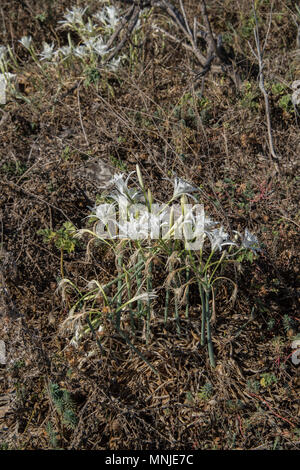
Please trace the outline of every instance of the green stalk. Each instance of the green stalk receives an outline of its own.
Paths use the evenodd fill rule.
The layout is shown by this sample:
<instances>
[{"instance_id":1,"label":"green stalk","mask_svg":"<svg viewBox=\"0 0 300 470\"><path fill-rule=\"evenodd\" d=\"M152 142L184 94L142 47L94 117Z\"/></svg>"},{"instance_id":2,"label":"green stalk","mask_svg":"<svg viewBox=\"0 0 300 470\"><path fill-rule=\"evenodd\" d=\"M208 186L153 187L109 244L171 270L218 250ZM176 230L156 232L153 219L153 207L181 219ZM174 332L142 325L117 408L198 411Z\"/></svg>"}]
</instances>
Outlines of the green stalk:
<instances>
[{"instance_id":1,"label":"green stalk","mask_svg":"<svg viewBox=\"0 0 300 470\"><path fill-rule=\"evenodd\" d=\"M118 295L117 305L119 308L122 304L122 280L119 275L118 282L118 290L119 294ZM122 269L123 259L123 255L121 254L120 253L117 259L118 269L119 274L121 273Z\"/></svg>"},{"instance_id":2,"label":"green stalk","mask_svg":"<svg viewBox=\"0 0 300 470\"><path fill-rule=\"evenodd\" d=\"M130 304L129 308L130 320L131 329L133 334L135 332L134 315L133 309L132 308ZM125 277L127 287L128 299L131 299L132 297L130 281L130 280L127 270L125 273L126 276Z\"/></svg>"},{"instance_id":3,"label":"green stalk","mask_svg":"<svg viewBox=\"0 0 300 470\"><path fill-rule=\"evenodd\" d=\"M151 301L149 300L147 304L147 320L146 335L146 339L147 343L148 343L150 332L151 311ZM147 285L147 291L148 293L152 291L152 264L151 261L148 268Z\"/></svg>"},{"instance_id":4,"label":"green stalk","mask_svg":"<svg viewBox=\"0 0 300 470\"><path fill-rule=\"evenodd\" d=\"M215 360L212 342L211 338L210 319L209 297L210 292L210 288L205 288L205 292L206 302L205 301L206 319L207 336L208 350L211 367L215 368L216 364L215 365Z\"/></svg>"},{"instance_id":5,"label":"green stalk","mask_svg":"<svg viewBox=\"0 0 300 470\"><path fill-rule=\"evenodd\" d=\"M159 373L150 363L142 354L130 341L128 337L127 337L119 328L117 329L120 335L124 338L127 343L140 358L148 365L155 374L159 375Z\"/></svg>"},{"instance_id":6,"label":"green stalk","mask_svg":"<svg viewBox=\"0 0 300 470\"><path fill-rule=\"evenodd\" d=\"M139 292L142 282L141 270L137 270L136 274L137 292ZM142 303L139 299L137 302L137 309L139 318L142 313ZM140 251L139 250L138 259L138 263L142 262L142 261L144 262L143 256L142 255Z\"/></svg>"},{"instance_id":7,"label":"green stalk","mask_svg":"<svg viewBox=\"0 0 300 470\"><path fill-rule=\"evenodd\" d=\"M186 291L186 303L185 316L188 320L189 316L189 285L188 283L190 279L190 267L187 263L186 274L186 281L188 285L187 284ZM187 261L187 258L186 259Z\"/></svg>"},{"instance_id":8,"label":"green stalk","mask_svg":"<svg viewBox=\"0 0 300 470\"><path fill-rule=\"evenodd\" d=\"M118 309L121 307L122 303L122 293L124 286L120 277L120 275L117 284L118 290L117 301L116 320L116 328L120 328L121 313L121 309ZM117 258L118 272L120 273L122 269L123 260L123 256L121 251Z\"/></svg>"},{"instance_id":9,"label":"green stalk","mask_svg":"<svg viewBox=\"0 0 300 470\"><path fill-rule=\"evenodd\" d=\"M111 281L103 287L106 288L115 283L120 279L122 279L125 277L125 273L124 272L121 276ZM118 297L121 290L122 292L123 288L124 290L125 284L122 284L120 288L112 299L111 302L111 304L115 304L114 303ZM134 267L139 266L139 268L135 273L131 275L129 279L131 280L134 277L141 272L144 267L144 265L139 265L139 263ZM135 267L128 269L128 272L132 269Z\"/></svg>"},{"instance_id":10,"label":"green stalk","mask_svg":"<svg viewBox=\"0 0 300 470\"><path fill-rule=\"evenodd\" d=\"M201 281L199 281L198 284L201 301L202 316L201 317L201 343L199 343L203 346L205 343L205 334L206 314L206 306L203 288L201 284Z\"/></svg>"}]
</instances>

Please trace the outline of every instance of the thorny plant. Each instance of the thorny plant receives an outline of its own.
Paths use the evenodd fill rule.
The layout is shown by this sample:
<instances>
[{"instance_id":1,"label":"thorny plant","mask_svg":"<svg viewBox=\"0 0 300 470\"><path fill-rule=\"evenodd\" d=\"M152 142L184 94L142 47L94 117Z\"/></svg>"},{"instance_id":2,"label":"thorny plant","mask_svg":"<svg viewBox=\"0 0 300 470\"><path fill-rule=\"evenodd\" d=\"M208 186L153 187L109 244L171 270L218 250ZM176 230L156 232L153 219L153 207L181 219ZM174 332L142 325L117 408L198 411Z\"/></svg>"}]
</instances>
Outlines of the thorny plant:
<instances>
[{"instance_id":1,"label":"thorny plant","mask_svg":"<svg viewBox=\"0 0 300 470\"><path fill-rule=\"evenodd\" d=\"M144 336L147 342L151 333L151 319L161 316L166 324L173 310L178 335L181 335L181 315L189 318L191 305L189 293L192 285L197 286L201 308L201 346L207 345L211 367L216 367L212 341L211 328L212 317L215 313L215 301L216 291L221 282L230 282L233 286L232 301L236 297L237 285L226 273L228 266L251 258L260 251L257 238L246 229L244 235L234 230L231 238L223 226L206 215L202 204L189 204L189 201L197 202L197 188L179 178L175 178L173 194L169 201L162 205L155 203L151 191L145 187L140 169L137 164L136 169L138 185L130 188L129 183L132 173L125 179L123 174L116 174L111 181L115 189L106 197L106 202L95 207L92 215L93 227L78 230L77 237L87 234L91 237L87 245L90 253L92 241L107 247L114 253L116 269L113 278L104 285L97 279L90 280L84 293L68 279L62 279L58 286L65 300L68 287L72 287L77 293L78 299L72 307L62 327L73 332L72 344L77 345L82 336L91 330L94 335L98 329L97 341L102 354L104 352L99 337L105 335L107 322L111 322L128 344L141 356L133 345L125 331L129 329L129 334L134 335L142 320L144 327ZM155 301L162 293L164 297L164 309L159 309ZM159 266L165 274L154 275L154 271Z\"/></svg>"}]
</instances>

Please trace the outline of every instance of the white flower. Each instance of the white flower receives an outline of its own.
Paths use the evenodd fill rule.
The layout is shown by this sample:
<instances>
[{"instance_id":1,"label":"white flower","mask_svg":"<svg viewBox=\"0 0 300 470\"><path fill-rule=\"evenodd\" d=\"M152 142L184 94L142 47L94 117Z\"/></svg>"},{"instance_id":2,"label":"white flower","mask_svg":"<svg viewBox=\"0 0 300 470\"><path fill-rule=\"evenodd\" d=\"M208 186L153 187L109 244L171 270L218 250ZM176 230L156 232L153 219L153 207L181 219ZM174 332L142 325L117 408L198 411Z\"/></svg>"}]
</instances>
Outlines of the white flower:
<instances>
[{"instance_id":1,"label":"white flower","mask_svg":"<svg viewBox=\"0 0 300 470\"><path fill-rule=\"evenodd\" d=\"M25 48L29 50L31 46L32 41L32 37L30 36L24 36L17 42L20 42Z\"/></svg>"},{"instance_id":2,"label":"white flower","mask_svg":"<svg viewBox=\"0 0 300 470\"><path fill-rule=\"evenodd\" d=\"M85 40L84 45L91 50L92 49L94 48L95 40L96 42L97 38L85 38Z\"/></svg>"},{"instance_id":3,"label":"white flower","mask_svg":"<svg viewBox=\"0 0 300 470\"><path fill-rule=\"evenodd\" d=\"M141 198L141 194L139 189L128 188L128 181L130 177L134 172L131 172L125 181L123 173L117 174L110 180L110 184L114 185L116 189L116 192L112 193L111 196L114 200L118 201L122 206L126 201L128 205L128 203L139 202Z\"/></svg>"},{"instance_id":4,"label":"white flower","mask_svg":"<svg viewBox=\"0 0 300 470\"><path fill-rule=\"evenodd\" d=\"M183 227L183 232L185 240L185 245L187 249L197 250L202 249L206 235L205 230L205 225L206 219L203 205L196 204L189 209L189 205L184 205L184 217L182 225ZM196 212L196 214L193 213Z\"/></svg>"},{"instance_id":5,"label":"white flower","mask_svg":"<svg viewBox=\"0 0 300 470\"><path fill-rule=\"evenodd\" d=\"M84 28L85 32L89 33L90 34L94 32L96 27L91 21L89 21L85 24Z\"/></svg>"},{"instance_id":6,"label":"white flower","mask_svg":"<svg viewBox=\"0 0 300 470\"><path fill-rule=\"evenodd\" d=\"M174 190L172 200L176 198L185 194L195 199L191 194L193 192L197 191L197 188L196 188L189 183L188 183L180 178L176 177L174 183Z\"/></svg>"},{"instance_id":7,"label":"white flower","mask_svg":"<svg viewBox=\"0 0 300 470\"><path fill-rule=\"evenodd\" d=\"M125 221L117 224L119 228L119 238L127 238L132 240L147 239L148 237L149 214L145 212L139 218L135 218L133 213L130 214L129 221Z\"/></svg>"},{"instance_id":8,"label":"white flower","mask_svg":"<svg viewBox=\"0 0 300 470\"><path fill-rule=\"evenodd\" d=\"M261 251L259 247L259 243L257 237L249 231L247 230L249 229L245 229L244 238L243 236L242 245L243 247L252 251L256 254L257 251Z\"/></svg>"},{"instance_id":9,"label":"white flower","mask_svg":"<svg viewBox=\"0 0 300 470\"><path fill-rule=\"evenodd\" d=\"M211 230L214 226L218 225L218 222L214 221L210 218L205 216L204 224L205 230L206 231L207 231Z\"/></svg>"},{"instance_id":10,"label":"white flower","mask_svg":"<svg viewBox=\"0 0 300 470\"><path fill-rule=\"evenodd\" d=\"M96 209L95 213L96 217L100 220L105 224L106 224L111 220L115 220L115 208L114 204L100 204L94 209Z\"/></svg>"},{"instance_id":11,"label":"white flower","mask_svg":"<svg viewBox=\"0 0 300 470\"><path fill-rule=\"evenodd\" d=\"M101 204L95 208L95 215L100 221L97 223L95 231L97 236L100 238L115 238L117 234L116 225L116 215L115 208L114 204Z\"/></svg>"},{"instance_id":12,"label":"white flower","mask_svg":"<svg viewBox=\"0 0 300 470\"><path fill-rule=\"evenodd\" d=\"M84 44L88 49L92 50L98 54L98 55L102 56L109 52L105 43L102 37L98 37L96 38L91 38L85 39L85 43Z\"/></svg>"},{"instance_id":13,"label":"white flower","mask_svg":"<svg viewBox=\"0 0 300 470\"><path fill-rule=\"evenodd\" d=\"M100 37L93 42L92 47L95 52L99 55L102 56L108 52L107 46L104 42L103 38L101 37Z\"/></svg>"},{"instance_id":14,"label":"white flower","mask_svg":"<svg viewBox=\"0 0 300 470\"><path fill-rule=\"evenodd\" d=\"M214 229L206 232L209 238L211 243L211 247L212 251L214 251L218 248L220 252L224 246L229 245L235 245L237 244L229 240L229 234L225 232L224 231L223 226L219 227L221 228Z\"/></svg>"},{"instance_id":15,"label":"white flower","mask_svg":"<svg viewBox=\"0 0 300 470\"><path fill-rule=\"evenodd\" d=\"M55 52L55 56L58 57L60 53L61 54L66 58L70 56L72 54L72 50L71 46L64 46L60 48Z\"/></svg>"},{"instance_id":16,"label":"white flower","mask_svg":"<svg viewBox=\"0 0 300 470\"><path fill-rule=\"evenodd\" d=\"M101 11L97 12L94 16L95 19L102 23L105 23L105 27L115 29L119 21L118 13L115 7L113 6L107 6Z\"/></svg>"},{"instance_id":17,"label":"white flower","mask_svg":"<svg viewBox=\"0 0 300 470\"><path fill-rule=\"evenodd\" d=\"M83 45L79 45L81 46L76 46L73 50L74 55L77 57L78 57L82 58L86 56L88 52L87 53L87 48Z\"/></svg>"},{"instance_id":18,"label":"white flower","mask_svg":"<svg viewBox=\"0 0 300 470\"><path fill-rule=\"evenodd\" d=\"M48 43L44 42L43 45L43 50L39 55L41 58L41 60L51 60L54 55L54 44L53 42L50 46Z\"/></svg>"},{"instance_id":19,"label":"white flower","mask_svg":"<svg viewBox=\"0 0 300 470\"><path fill-rule=\"evenodd\" d=\"M74 7L70 10L68 9L64 16L65 19L58 22L59 23L60 23L64 26L68 26L73 27L77 25L83 25L83 16L88 7L82 8L78 7Z\"/></svg>"},{"instance_id":20,"label":"white flower","mask_svg":"<svg viewBox=\"0 0 300 470\"><path fill-rule=\"evenodd\" d=\"M112 59L107 66L110 69L114 71L116 71L118 68L121 60L121 56L117 58L118 59L114 58Z\"/></svg>"}]
</instances>

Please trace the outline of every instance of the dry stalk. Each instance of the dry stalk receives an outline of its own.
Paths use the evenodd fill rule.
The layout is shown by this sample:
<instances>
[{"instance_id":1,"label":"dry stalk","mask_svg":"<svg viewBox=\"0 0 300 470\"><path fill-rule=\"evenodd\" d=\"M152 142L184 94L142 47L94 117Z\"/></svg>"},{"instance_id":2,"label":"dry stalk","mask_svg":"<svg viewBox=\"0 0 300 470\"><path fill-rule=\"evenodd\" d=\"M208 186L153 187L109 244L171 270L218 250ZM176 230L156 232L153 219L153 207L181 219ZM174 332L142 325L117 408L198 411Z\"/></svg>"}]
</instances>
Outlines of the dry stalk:
<instances>
[{"instance_id":1,"label":"dry stalk","mask_svg":"<svg viewBox=\"0 0 300 470\"><path fill-rule=\"evenodd\" d=\"M275 153L271 122L270 111L269 97L264 85L264 75L263 71L264 67L263 57L270 29L272 17L273 2L271 6L270 19L267 34L262 49L261 47L258 28L258 23L254 1L252 0L252 5L255 22L254 34L257 52L256 54L251 46L250 47L252 52L256 59L258 63L259 69L259 87L263 95L265 103L266 120L267 126L268 136L269 150L275 166L276 171L279 172L278 162L280 157Z\"/></svg>"}]
</instances>

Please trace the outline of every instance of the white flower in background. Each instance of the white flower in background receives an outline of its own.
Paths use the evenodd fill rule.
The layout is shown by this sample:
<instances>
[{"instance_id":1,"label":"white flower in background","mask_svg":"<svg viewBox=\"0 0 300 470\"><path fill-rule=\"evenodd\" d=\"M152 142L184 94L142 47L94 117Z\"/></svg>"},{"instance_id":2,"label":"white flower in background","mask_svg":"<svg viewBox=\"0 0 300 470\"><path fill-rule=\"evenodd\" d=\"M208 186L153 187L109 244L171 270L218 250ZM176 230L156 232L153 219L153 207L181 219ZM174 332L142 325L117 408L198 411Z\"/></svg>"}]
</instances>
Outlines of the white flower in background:
<instances>
[{"instance_id":1,"label":"white flower in background","mask_svg":"<svg viewBox=\"0 0 300 470\"><path fill-rule=\"evenodd\" d=\"M23 46L24 47L28 50L30 49L32 42L32 37L30 36L24 36L17 42L20 42Z\"/></svg>"},{"instance_id":2,"label":"white flower in background","mask_svg":"<svg viewBox=\"0 0 300 470\"><path fill-rule=\"evenodd\" d=\"M95 19L102 23L104 23L107 28L110 28L115 29L119 21L118 13L115 7L113 6L107 6L101 11L97 12L94 16Z\"/></svg>"},{"instance_id":3,"label":"white flower in background","mask_svg":"<svg viewBox=\"0 0 300 470\"><path fill-rule=\"evenodd\" d=\"M48 43L44 42L43 45L43 50L39 55L42 61L43 60L50 60L53 58L54 54L54 44L53 42L50 46Z\"/></svg>"},{"instance_id":4,"label":"white flower in background","mask_svg":"<svg viewBox=\"0 0 300 470\"><path fill-rule=\"evenodd\" d=\"M89 20L84 26L84 31L90 34L94 33L95 29L96 29L96 25L95 25Z\"/></svg>"},{"instance_id":5,"label":"white flower in background","mask_svg":"<svg viewBox=\"0 0 300 470\"><path fill-rule=\"evenodd\" d=\"M217 225L218 225L218 222L214 221L210 218L205 216L204 225L205 231L209 231L210 230Z\"/></svg>"},{"instance_id":6,"label":"white flower in background","mask_svg":"<svg viewBox=\"0 0 300 470\"><path fill-rule=\"evenodd\" d=\"M185 181L180 178L176 177L174 181L174 190L172 198L172 200L181 196L185 194L195 199L190 193L194 192L199 190L193 186L189 183Z\"/></svg>"},{"instance_id":7,"label":"white flower in background","mask_svg":"<svg viewBox=\"0 0 300 470\"><path fill-rule=\"evenodd\" d=\"M83 16L88 7L82 8L78 7L74 7L70 10L68 9L64 16L64 20L59 21L58 23L62 24L62 26L70 26L68 27L82 26L84 25L83 18Z\"/></svg>"},{"instance_id":8,"label":"white flower in background","mask_svg":"<svg viewBox=\"0 0 300 470\"><path fill-rule=\"evenodd\" d=\"M244 238L243 236L242 242L242 246L247 249L249 249L252 251L253 251L256 255L257 251L261 251L259 247L259 243L257 237L249 231L247 230L249 229L245 229Z\"/></svg>"},{"instance_id":9,"label":"white flower in background","mask_svg":"<svg viewBox=\"0 0 300 470\"><path fill-rule=\"evenodd\" d=\"M77 57L82 58L86 56L88 52L86 47L83 45L79 45L81 46L76 46L73 50L73 54Z\"/></svg>"},{"instance_id":10,"label":"white flower in background","mask_svg":"<svg viewBox=\"0 0 300 470\"><path fill-rule=\"evenodd\" d=\"M55 51L54 55L56 59L60 57L61 54L64 58L65 59L71 56L72 52L72 47L70 46L63 46Z\"/></svg>"},{"instance_id":11,"label":"white flower in background","mask_svg":"<svg viewBox=\"0 0 300 470\"><path fill-rule=\"evenodd\" d=\"M225 232L224 231L223 226L219 227L221 228L214 229L206 232L209 238L211 243L211 247L212 251L214 251L218 248L220 252L224 246L231 245L235 245L237 244L229 240L229 234Z\"/></svg>"},{"instance_id":12,"label":"white flower in background","mask_svg":"<svg viewBox=\"0 0 300 470\"><path fill-rule=\"evenodd\" d=\"M105 224L106 224L111 220L115 220L115 208L114 204L99 204L95 209L95 216Z\"/></svg>"},{"instance_id":13,"label":"white flower in background","mask_svg":"<svg viewBox=\"0 0 300 470\"><path fill-rule=\"evenodd\" d=\"M117 174L110 180L110 184L113 184L116 189L116 192L112 193L111 196L113 199L119 202L120 200L123 202L126 200L128 205L128 203L140 202L141 197L141 193L139 189L135 188L128 188L128 183L130 176L135 172L131 172L128 176L126 180L124 180L124 173ZM121 199L120 198L121 195Z\"/></svg>"},{"instance_id":14,"label":"white flower in background","mask_svg":"<svg viewBox=\"0 0 300 470\"><path fill-rule=\"evenodd\" d=\"M110 181L110 184L114 185L117 190L120 194L125 194L127 191L128 193L128 180L132 173L128 176L126 180L124 180L124 174L122 173L118 173L120 174L115 174Z\"/></svg>"},{"instance_id":15,"label":"white flower in background","mask_svg":"<svg viewBox=\"0 0 300 470\"><path fill-rule=\"evenodd\" d=\"M101 56L105 55L108 51L107 46L104 42L103 38L101 37L100 37L93 42L92 47L95 52L99 55Z\"/></svg>"},{"instance_id":16,"label":"white flower in background","mask_svg":"<svg viewBox=\"0 0 300 470\"><path fill-rule=\"evenodd\" d=\"M117 58L114 58L109 62L107 66L110 70L115 71L118 69L120 62L122 57L121 56L116 59Z\"/></svg>"},{"instance_id":17,"label":"white flower in background","mask_svg":"<svg viewBox=\"0 0 300 470\"><path fill-rule=\"evenodd\" d=\"M98 237L105 238L114 238L116 235L116 215L115 208L114 204L101 204L95 208L95 215L99 220L96 227L96 233ZM107 230L104 228L107 227Z\"/></svg>"},{"instance_id":18,"label":"white flower in background","mask_svg":"<svg viewBox=\"0 0 300 470\"><path fill-rule=\"evenodd\" d=\"M85 38L84 45L86 47L91 50L94 48L94 45L97 39L98 38Z\"/></svg>"}]
</instances>

